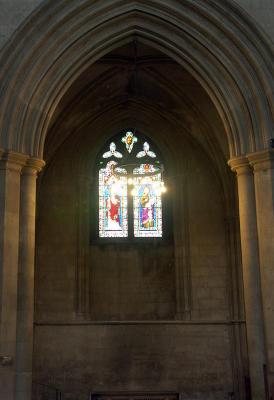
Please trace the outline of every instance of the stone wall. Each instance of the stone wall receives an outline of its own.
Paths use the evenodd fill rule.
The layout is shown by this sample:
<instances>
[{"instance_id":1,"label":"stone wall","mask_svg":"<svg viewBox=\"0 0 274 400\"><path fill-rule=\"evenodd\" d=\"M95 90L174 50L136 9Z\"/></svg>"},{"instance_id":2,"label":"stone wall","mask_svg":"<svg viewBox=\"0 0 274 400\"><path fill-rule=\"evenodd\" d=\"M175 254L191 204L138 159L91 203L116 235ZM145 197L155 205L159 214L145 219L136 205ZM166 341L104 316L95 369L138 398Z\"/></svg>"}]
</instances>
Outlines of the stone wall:
<instances>
[{"instance_id":1,"label":"stone wall","mask_svg":"<svg viewBox=\"0 0 274 400\"><path fill-rule=\"evenodd\" d=\"M238 392L241 379L245 374L243 364L244 345L239 344L243 336L239 332L245 321L235 321L234 306L241 308L232 295L234 284L234 292L240 292L240 279L232 279L231 239L227 219L223 189L212 164L195 145L185 149L184 158L190 154L186 168L180 171L185 179L179 203L185 205L180 218L176 218L176 205L173 206L174 237L180 228L184 231L182 243L175 240L163 244L154 249L127 247L120 245L102 248L100 244L90 243L90 224L95 223L87 212L85 221L81 220L80 211L84 201L87 211L90 205L90 195L79 197L80 192L88 192L89 182L87 175L78 182L80 176L72 142L68 141L49 163L40 186L37 238L35 341L34 369L36 381L55 384L67 393L67 398L76 398L76 392L101 390L153 390L157 389L178 391L188 398L223 398L230 392ZM17 9L15 2L2 2L3 32L1 36L2 43L6 42L12 33L28 13L27 3L21 2ZM272 3L246 2L245 3L271 36L270 20ZM174 185L170 196L176 200L180 191L180 185ZM85 156L85 140L82 147L77 149L78 154ZM182 153L177 152L177 158L183 157ZM104 351L99 347L102 339ZM94 149L99 147L94 140Z\"/></svg>"},{"instance_id":2,"label":"stone wall","mask_svg":"<svg viewBox=\"0 0 274 400\"><path fill-rule=\"evenodd\" d=\"M12 35L19 27L30 14L41 4L43 0L0 0L0 48L5 44Z\"/></svg>"},{"instance_id":3,"label":"stone wall","mask_svg":"<svg viewBox=\"0 0 274 400\"><path fill-rule=\"evenodd\" d=\"M88 400L88 392L113 391L174 391L182 394L182 399L194 400L199 399L215 400L228 398L228 392L233 391L232 376L232 359L230 338L232 331L231 325L206 325L138 324L122 324L106 324L75 326L37 326L35 333L36 337L35 352L35 378L43 377L48 383L70 392L66 399Z\"/></svg>"},{"instance_id":4,"label":"stone wall","mask_svg":"<svg viewBox=\"0 0 274 400\"><path fill-rule=\"evenodd\" d=\"M177 155L185 160L185 169L180 171L181 184L168 187L173 218L167 222L174 224L173 239L153 247L149 245L117 244L102 245L90 240L90 230L95 222L88 211L96 195L89 184L88 171L79 172L76 159L95 158L97 146L89 142L87 129L85 139L78 143L77 154L71 138L62 145L47 168L39 184L37 233L34 377L36 381L56 386L64 391L68 399L79 399L79 393L83 393L83 400L89 391L145 391L170 390L180 392L186 399L224 399L228 392L239 391L239 378L245 371L237 362L238 347L243 334L238 331L238 325L233 326L231 287L232 273L228 253L225 218L225 206L221 187L210 161L201 150L184 140L181 147L185 150ZM181 293L182 297L188 297L190 309L186 310L186 300L179 300L176 293L179 277L175 272L179 245L187 255L179 268L181 274L188 274L189 279ZM173 240L177 230L184 230L188 241L181 243ZM176 212L176 198L180 192L183 197L183 213ZM85 207L83 222L79 226L79 212ZM184 310L182 314L177 314L179 301ZM78 307L84 297L85 306ZM79 267L84 268L79 276Z\"/></svg>"}]
</instances>

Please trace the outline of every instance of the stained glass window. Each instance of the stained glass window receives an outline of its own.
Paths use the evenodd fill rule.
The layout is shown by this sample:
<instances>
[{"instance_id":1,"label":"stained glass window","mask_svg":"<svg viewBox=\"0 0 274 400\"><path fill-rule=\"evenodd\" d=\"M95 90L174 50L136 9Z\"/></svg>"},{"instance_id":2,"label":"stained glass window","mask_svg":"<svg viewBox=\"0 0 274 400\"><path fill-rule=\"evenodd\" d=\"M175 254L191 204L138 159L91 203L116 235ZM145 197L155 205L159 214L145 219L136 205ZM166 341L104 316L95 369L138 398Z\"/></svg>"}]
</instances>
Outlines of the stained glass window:
<instances>
[{"instance_id":1,"label":"stained glass window","mask_svg":"<svg viewBox=\"0 0 274 400\"><path fill-rule=\"evenodd\" d=\"M118 177L114 172L114 167L118 164L113 161L107 162L106 168L101 168L99 172L99 237L128 237L128 223L127 200L127 178L124 176Z\"/></svg>"},{"instance_id":2,"label":"stained glass window","mask_svg":"<svg viewBox=\"0 0 274 400\"><path fill-rule=\"evenodd\" d=\"M128 131L120 139L117 147L115 141L111 141L107 150L103 152L101 164L105 164L99 170L99 237L105 238L134 237L139 238L158 237L162 237L163 233L162 224L162 194L164 190L163 177L162 175L163 169L152 146L148 142L140 137L135 136L134 132ZM132 232L127 231L129 226L133 228Z\"/></svg>"},{"instance_id":3,"label":"stained glass window","mask_svg":"<svg viewBox=\"0 0 274 400\"><path fill-rule=\"evenodd\" d=\"M134 237L162 237L162 211L161 188L161 174L155 174L155 175L143 177L141 176L135 177L133 180L135 188L134 187L133 198L134 222ZM144 170L144 166L142 165L135 172ZM149 165L148 169L152 169Z\"/></svg>"}]
</instances>

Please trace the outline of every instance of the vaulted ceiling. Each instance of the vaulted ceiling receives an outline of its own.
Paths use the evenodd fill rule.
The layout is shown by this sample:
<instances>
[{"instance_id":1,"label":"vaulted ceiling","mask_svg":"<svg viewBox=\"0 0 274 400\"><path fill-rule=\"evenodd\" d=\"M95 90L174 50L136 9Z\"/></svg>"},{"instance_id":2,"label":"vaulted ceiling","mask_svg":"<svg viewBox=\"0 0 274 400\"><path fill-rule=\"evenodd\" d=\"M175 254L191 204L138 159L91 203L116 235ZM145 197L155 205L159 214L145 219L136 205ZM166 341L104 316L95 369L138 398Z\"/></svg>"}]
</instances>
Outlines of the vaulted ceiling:
<instances>
[{"instance_id":1,"label":"vaulted ceiling","mask_svg":"<svg viewBox=\"0 0 274 400\"><path fill-rule=\"evenodd\" d=\"M111 135L124 128L136 128L153 137L161 136L164 144L176 149L182 138L187 138L204 149L212 159L225 160L229 158L227 141L223 125L215 107L202 87L192 76L173 60L160 52L142 43L132 42L110 53L102 58L85 71L69 89L59 104L53 116L47 137L45 149L45 157L48 161L61 144L73 134L83 139L83 135L93 136L98 145Z\"/></svg>"}]
</instances>

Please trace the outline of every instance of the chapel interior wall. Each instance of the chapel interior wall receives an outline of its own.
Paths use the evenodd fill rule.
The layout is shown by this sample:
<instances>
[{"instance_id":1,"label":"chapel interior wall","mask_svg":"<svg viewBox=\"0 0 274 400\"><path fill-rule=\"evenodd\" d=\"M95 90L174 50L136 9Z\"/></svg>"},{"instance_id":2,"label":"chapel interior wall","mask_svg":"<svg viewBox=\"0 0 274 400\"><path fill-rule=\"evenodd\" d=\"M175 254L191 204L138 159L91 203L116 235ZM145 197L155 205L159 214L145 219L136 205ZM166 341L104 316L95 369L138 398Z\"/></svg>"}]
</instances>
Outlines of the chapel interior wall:
<instances>
[{"instance_id":1,"label":"chapel interior wall","mask_svg":"<svg viewBox=\"0 0 274 400\"><path fill-rule=\"evenodd\" d=\"M172 239L154 246L121 243L105 245L91 241L90 236L93 224L97 223L90 212L96 196L93 183L97 178L94 167L97 154L99 133L89 127L82 129L80 141L75 135L67 139L52 158L39 182L36 254L36 286L34 369L34 379L40 382L52 383L72 395L76 393L103 390L123 391L138 390L171 390L187 393L192 390L189 398L202 398L205 392L215 393L213 398L223 398L224 394L235 390L235 357L232 353L236 345L234 327L225 321L233 319L232 270L228 249L225 198L218 174L210 159L202 149L182 134L180 140L170 145L171 151L175 152L179 167L174 164L166 165L169 203L172 209L172 217L167 223L174 225ZM184 312L178 317L186 323L172 325L178 319L176 291L178 280L176 258L181 245L184 251L179 266L181 274L187 279L180 305ZM168 128L155 125L152 130L159 133L159 144L163 139L160 133ZM184 233L180 243L173 238L181 229ZM184 209L176 214L176 204L180 204ZM183 196L183 201L176 202L177 196ZM242 331L237 339L244 340ZM186 310L186 301L190 306L190 310ZM152 140L157 140L157 134Z\"/></svg>"}]
</instances>

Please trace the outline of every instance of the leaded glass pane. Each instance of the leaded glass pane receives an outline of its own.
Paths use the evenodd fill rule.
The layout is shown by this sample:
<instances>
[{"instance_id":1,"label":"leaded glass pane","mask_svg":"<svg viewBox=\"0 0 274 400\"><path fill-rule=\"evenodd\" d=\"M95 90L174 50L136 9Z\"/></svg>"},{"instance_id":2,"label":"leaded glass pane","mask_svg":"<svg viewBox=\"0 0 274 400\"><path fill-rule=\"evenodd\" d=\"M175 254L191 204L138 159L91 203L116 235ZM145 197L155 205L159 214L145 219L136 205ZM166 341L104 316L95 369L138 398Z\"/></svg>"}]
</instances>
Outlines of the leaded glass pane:
<instances>
[{"instance_id":1,"label":"leaded glass pane","mask_svg":"<svg viewBox=\"0 0 274 400\"><path fill-rule=\"evenodd\" d=\"M151 176L136 176L133 181L135 189L133 195L134 228L134 237L162 237L162 211L161 188L161 174L156 174ZM147 168L152 169L142 164L137 170L136 168L134 172L139 174Z\"/></svg>"},{"instance_id":2,"label":"leaded glass pane","mask_svg":"<svg viewBox=\"0 0 274 400\"><path fill-rule=\"evenodd\" d=\"M128 237L127 201L127 178L124 176L118 176L114 172L114 168L117 163L113 161L110 161L105 168L100 169L99 174L99 237Z\"/></svg>"}]
</instances>

